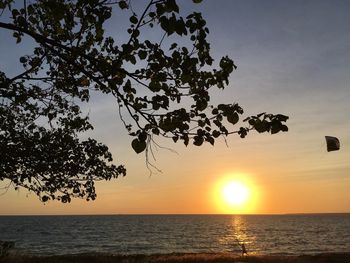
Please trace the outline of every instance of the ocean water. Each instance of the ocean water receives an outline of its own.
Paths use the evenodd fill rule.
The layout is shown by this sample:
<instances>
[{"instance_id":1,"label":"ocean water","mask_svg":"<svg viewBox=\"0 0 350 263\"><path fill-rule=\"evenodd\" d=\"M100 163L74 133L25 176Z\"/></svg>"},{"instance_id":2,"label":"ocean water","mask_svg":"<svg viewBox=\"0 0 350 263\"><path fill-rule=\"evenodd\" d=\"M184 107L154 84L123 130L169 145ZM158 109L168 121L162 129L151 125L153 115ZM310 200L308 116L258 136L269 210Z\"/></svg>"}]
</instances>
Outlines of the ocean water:
<instances>
[{"instance_id":1,"label":"ocean water","mask_svg":"<svg viewBox=\"0 0 350 263\"><path fill-rule=\"evenodd\" d=\"M168 253L179 252L227 252L240 253L240 247L238 243L244 243L249 254L312 254L324 252L350 252L350 214L320 214L318 215L199 215L121 215L99 216L0 216L0 241L16 241L16 253L39 255L53 255L83 253L138 254Z\"/></svg>"}]
</instances>

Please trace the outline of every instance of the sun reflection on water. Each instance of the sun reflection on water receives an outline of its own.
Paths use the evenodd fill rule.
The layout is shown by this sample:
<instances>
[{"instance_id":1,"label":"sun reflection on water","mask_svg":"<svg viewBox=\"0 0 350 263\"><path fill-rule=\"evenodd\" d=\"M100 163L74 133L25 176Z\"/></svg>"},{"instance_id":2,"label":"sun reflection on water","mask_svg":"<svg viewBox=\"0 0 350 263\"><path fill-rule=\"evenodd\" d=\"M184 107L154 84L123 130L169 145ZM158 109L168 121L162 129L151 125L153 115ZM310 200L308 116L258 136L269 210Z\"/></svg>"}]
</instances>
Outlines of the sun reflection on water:
<instances>
[{"instance_id":1,"label":"sun reflection on water","mask_svg":"<svg viewBox=\"0 0 350 263\"><path fill-rule=\"evenodd\" d=\"M253 255L257 253L249 248L253 247L256 237L251 234L247 229L247 224L246 219L242 216L238 215L234 215L227 226L226 231L226 235L222 237L218 240L220 244L225 245L227 252L232 252L236 254L242 254L242 243L245 247L249 255Z\"/></svg>"}]
</instances>

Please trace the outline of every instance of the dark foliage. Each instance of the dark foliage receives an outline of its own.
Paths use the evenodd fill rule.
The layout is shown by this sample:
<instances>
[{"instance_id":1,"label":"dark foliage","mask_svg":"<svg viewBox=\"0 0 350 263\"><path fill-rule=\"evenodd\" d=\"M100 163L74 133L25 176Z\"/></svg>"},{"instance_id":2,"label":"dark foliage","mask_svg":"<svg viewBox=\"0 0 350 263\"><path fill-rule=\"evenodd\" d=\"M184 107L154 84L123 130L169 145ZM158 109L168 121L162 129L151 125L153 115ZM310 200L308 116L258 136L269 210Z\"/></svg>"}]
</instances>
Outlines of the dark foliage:
<instances>
[{"instance_id":1,"label":"dark foliage","mask_svg":"<svg viewBox=\"0 0 350 263\"><path fill-rule=\"evenodd\" d=\"M134 12L131 1L93 0L82 0L70 1L60 0L16 1L16 6L23 6L16 9L14 1L0 0L0 14L10 11L11 17L5 21L0 16L0 29L12 31L15 42L20 45L23 38L29 38L35 42L32 53L18 58L24 72L13 77L0 70L0 180L7 180L16 187L23 187L36 193L44 201L54 198L68 203L74 197L96 199L94 182L98 180L110 180L126 173L124 166L115 166L112 162L112 156L107 147L93 139L82 140L80 134L93 128L79 106L89 101L91 91L104 93L114 97L118 105L121 120L132 139L131 146L137 153L148 152L156 136L168 137L175 142L192 143L198 147L207 141L213 145L218 137L236 133L243 138L252 130L274 133L287 130L287 116L264 113L244 119L245 126L232 129L240 120L244 110L236 103L215 105L210 104L210 90L223 89L229 84L229 76L236 67L231 58L223 57L214 68L207 37L209 30L201 14L194 12L186 17L182 16L175 0L153 0L146 2L144 10L138 14ZM123 44L105 34L105 23L111 16L123 12L130 12L128 33L129 37ZM142 32L153 30L161 34L161 41L152 41ZM164 40L172 41L176 36L189 46L183 46L176 42L165 45Z\"/></svg>"}]
</instances>

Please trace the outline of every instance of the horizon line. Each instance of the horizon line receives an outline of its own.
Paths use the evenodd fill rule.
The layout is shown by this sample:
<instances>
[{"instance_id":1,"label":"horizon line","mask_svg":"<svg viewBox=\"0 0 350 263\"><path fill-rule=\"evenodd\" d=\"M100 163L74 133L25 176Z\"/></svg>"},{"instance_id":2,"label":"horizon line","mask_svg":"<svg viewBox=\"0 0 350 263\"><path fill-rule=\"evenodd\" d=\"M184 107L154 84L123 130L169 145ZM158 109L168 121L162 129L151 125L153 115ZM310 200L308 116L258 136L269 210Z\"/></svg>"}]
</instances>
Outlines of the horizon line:
<instances>
[{"instance_id":1,"label":"horizon line","mask_svg":"<svg viewBox=\"0 0 350 263\"><path fill-rule=\"evenodd\" d=\"M0 217L11 216L268 216L299 215L345 215L350 214L350 212L300 212L296 213L256 213L244 214L234 213L230 214L226 213L121 213L101 214L0 214Z\"/></svg>"}]
</instances>

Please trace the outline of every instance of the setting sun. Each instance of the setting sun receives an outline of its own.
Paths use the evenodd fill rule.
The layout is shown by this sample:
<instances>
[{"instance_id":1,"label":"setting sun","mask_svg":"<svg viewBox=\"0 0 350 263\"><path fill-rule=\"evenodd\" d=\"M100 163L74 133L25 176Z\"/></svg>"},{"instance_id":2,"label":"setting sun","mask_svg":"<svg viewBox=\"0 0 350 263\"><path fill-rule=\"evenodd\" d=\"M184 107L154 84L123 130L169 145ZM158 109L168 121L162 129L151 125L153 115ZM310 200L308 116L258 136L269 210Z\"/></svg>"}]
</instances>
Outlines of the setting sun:
<instances>
[{"instance_id":1,"label":"setting sun","mask_svg":"<svg viewBox=\"0 0 350 263\"><path fill-rule=\"evenodd\" d=\"M213 194L213 200L218 213L233 214L250 214L256 212L258 199L261 197L260 193L260 189L258 189L253 179L254 176L248 173L234 172L230 172L222 175L220 179L215 183Z\"/></svg>"},{"instance_id":2,"label":"setting sun","mask_svg":"<svg viewBox=\"0 0 350 263\"><path fill-rule=\"evenodd\" d=\"M222 192L224 200L228 203L235 206L243 206L249 197L249 191L247 187L243 184L242 183L233 181L224 186Z\"/></svg>"}]
</instances>

